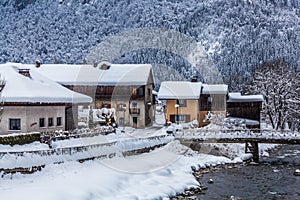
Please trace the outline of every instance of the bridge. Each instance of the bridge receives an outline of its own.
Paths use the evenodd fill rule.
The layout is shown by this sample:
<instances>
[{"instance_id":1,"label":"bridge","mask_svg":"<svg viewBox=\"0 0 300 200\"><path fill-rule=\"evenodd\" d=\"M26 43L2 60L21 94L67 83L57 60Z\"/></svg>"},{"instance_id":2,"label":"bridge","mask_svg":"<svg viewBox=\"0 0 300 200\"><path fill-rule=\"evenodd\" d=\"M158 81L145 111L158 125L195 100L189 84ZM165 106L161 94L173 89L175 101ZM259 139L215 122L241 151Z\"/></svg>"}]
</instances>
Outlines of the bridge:
<instances>
[{"instance_id":1,"label":"bridge","mask_svg":"<svg viewBox=\"0 0 300 200\"><path fill-rule=\"evenodd\" d=\"M185 130L176 132L175 137L183 144L187 145L203 143L245 143L245 153L252 153L253 157L252 158L254 162L259 162L259 143L279 144L300 145L300 133L298 132L285 131L263 130L254 129L250 130L220 130L222 129L216 130L207 129L205 130L194 129L190 130Z\"/></svg>"}]
</instances>

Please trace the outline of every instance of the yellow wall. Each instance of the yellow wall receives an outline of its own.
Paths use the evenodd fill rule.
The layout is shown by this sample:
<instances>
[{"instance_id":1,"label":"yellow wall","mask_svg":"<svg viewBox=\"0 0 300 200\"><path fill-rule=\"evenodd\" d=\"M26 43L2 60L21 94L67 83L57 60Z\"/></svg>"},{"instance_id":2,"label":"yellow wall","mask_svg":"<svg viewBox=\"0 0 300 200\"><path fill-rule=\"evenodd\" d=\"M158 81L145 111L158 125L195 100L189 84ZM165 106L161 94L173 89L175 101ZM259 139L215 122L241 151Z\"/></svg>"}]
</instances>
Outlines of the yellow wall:
<instances>
[{"instance_id":1,"label":"yellow wall","mask_svg":"<svg viewBox=\"0 0 300 200\"><path fill-rule=\"evenodd\" d=\"M191 122L193 120L198 120L198 111L199 109L198 104L198 100L187 100L186 105L186 107L179 107L178 110L178 114L185 114L190 115ZM177 100L166 100L166 115L169 120L171 115L177 114L177 109L176 111L175 105L177 102Z\"/></svg>"}]
</instances>

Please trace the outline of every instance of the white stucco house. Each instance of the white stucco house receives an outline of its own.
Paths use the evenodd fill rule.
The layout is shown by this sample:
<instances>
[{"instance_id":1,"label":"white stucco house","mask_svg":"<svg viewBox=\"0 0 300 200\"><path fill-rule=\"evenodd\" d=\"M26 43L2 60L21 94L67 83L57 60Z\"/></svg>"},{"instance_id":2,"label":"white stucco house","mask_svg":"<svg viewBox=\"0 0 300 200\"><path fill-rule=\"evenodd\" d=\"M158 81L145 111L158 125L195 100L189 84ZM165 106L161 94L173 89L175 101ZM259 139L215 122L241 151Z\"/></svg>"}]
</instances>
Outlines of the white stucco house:
<instances>
[{"instance_id":1,"label":"white stucco house","mask_svg":"<svg viewBox=\"0 0 300 200\"><path fill-rule=\"evenodd\" d=\"M23 132L30 132L34 131L45 132L59 130L65 130L72 129L76 123L77 115L77 109L78 105L90 104L92 102L92 98L86 95L75 92L66 88L44 76L36 71L25 66L12 63L8 63L6 64L0 64L0 70L1 78L5 83L0 92L1 109L0 122L0 134L5 134Z\"/></svg>"}]
</instances>

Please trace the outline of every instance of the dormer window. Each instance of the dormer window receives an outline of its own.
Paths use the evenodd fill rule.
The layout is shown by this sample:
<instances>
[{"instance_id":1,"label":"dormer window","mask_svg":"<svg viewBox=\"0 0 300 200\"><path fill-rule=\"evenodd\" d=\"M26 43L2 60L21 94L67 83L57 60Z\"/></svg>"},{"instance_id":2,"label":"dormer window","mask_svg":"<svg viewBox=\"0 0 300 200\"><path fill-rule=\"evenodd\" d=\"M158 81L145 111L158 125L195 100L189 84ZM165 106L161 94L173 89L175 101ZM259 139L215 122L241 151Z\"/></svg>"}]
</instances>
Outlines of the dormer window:
<instances>
[{"instance_id":1,"label":"dormer window","mask_svg":"<svg viewBox=\"0 0 300 200\"><path fill-rule=\"evenodd\" d=\"M19 73L22 74L22 75L30 78L31 77L30 74L30 70L28 69L19 69Z\"/></svg>"},{"instance_id":2,"label":"dormer window","mask_svg":"<svg viewBox=\"0 0 300 200\"><path fill-rule=\"evenodd\" d=\"M111 65L109 62L105 61L100 63L96 66L99 66L99 69L103 70L107 70L110 69Z\"/></svg>"}]
</instances>

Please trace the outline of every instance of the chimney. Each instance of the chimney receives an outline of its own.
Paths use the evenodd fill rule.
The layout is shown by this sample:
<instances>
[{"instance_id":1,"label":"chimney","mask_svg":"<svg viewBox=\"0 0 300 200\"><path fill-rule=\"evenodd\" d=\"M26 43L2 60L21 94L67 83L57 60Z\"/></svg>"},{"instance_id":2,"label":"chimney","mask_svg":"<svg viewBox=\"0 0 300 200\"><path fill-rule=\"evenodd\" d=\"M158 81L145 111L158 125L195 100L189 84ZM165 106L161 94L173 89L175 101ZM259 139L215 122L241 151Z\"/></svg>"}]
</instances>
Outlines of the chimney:
<instances>
[{"instance_id":1,"label":"chimney","mask_svg":"<svg viewBox=\"0 0 300 200\"><path fill-rule=\"evenodd\" d=\"M36 60L35 66L37 67L35 68L39 68L41 64L40 60Z\"/></svg>"},{"instance_id":2,"label":"chimney","mask_svg":"<svg viewBox=\"0 0 300 200\"><path fill-rule=\"evenodd\" d=\"M22 74L23 76L31 78L30 73L30 69L19 69L19 74Z\"/></svg>"},{"instance_id":3,"label":"chimney","mask_svg":"<svg viewBox=\"0 0 300 200\"><path fill-rule=\"evenodd\" d=\"M198 82L198 76L197 75L193 75L191 78L191 82Z\"/></svg>"}]
</instances>

